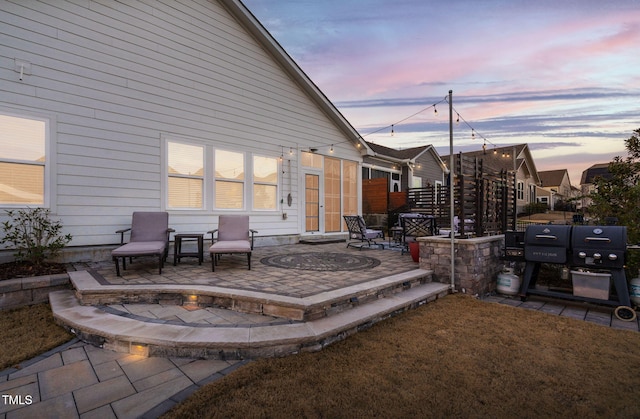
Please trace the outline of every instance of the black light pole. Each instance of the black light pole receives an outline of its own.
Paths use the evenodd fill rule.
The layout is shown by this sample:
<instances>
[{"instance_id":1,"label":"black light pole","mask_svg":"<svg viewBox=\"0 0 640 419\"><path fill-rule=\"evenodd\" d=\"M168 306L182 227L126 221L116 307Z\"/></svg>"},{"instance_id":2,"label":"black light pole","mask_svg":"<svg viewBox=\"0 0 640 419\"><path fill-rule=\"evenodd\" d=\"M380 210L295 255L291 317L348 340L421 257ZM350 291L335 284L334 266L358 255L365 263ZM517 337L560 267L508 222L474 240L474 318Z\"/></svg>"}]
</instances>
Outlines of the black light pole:
<instances>
[{"instance_id":1,"label":"black light pole","mask_svg":"<svg viewBox=\"0 0 640 419\"><path fill-rule=\"evenodd\" d=\"M454 165L453 142L453 118L452 95L452 90L450 90L448 99L449 105L449 122L450 144L450 159L449 166L450 200L450 231L451 253L450 255L451 259L451 290L455 291L455 280L454 276L455 268L455 242L454 219L454 209L455 205L454 192Z\"/></svg>"}]
</instances>

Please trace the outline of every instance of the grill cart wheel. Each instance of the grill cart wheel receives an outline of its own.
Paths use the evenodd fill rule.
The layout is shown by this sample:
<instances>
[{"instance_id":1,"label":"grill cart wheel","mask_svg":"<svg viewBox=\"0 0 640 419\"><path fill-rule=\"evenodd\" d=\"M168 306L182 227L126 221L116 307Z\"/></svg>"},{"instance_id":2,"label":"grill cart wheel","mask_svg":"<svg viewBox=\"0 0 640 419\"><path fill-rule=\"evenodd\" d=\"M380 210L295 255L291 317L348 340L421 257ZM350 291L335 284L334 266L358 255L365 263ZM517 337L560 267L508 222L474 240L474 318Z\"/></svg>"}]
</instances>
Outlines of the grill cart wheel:
<instances>
[{"instance_id":1,"label":"grill cart wheel","mask_svg":"<svg viewBox=\"0 0 640 419\"><path fill-rule=\"evenodd\" d=\"M631 322L632 321L636 320L636 312L631 308L627 306L619 306L615 309L614 313L617 318L623 321Z\"/></svg>"}]
</instances>

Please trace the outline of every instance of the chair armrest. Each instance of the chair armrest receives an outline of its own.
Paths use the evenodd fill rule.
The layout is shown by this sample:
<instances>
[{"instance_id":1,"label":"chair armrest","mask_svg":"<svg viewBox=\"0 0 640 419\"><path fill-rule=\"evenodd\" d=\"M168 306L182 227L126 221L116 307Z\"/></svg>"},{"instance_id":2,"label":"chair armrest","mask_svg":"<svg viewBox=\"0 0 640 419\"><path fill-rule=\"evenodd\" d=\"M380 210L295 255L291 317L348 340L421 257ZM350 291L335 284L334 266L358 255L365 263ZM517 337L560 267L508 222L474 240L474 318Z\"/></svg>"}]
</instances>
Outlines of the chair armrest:
<instances>
[{"instance_id":1,"label":"chair armrest","mask_svg":"<svg viewBox=\"0 0 640 419\"><path fill-rule=\"evenodd\" d=\"M121 244L124 244L124 233L130 231L131 229L131 227L129 228L118 230L117 229L116 234L120 234L121 236Z\"/></svg>"},{"instance_id":2,"label":"chair armrest","mask_svg":"<svg viewBox=\"0 0 640 419\"><path fill-rule=\"evenodd\" d=\"M254 234L257 233L258 233L258 231L253 229L250 229L249 232L250 232L251 240L251 250L253 250L254 244Z\"/></svg>"},{"instance_id":3,"label":"chair armrest","mask_svg":"<svg viewBox=\"0 0 640 419\"><path fill-rule=\"evenodd\" d=\"M211 234L211 241L213 245L214 239L214 234L218 232L218 229L215 229L213 230L208 231L204 234Z\"/></svg>"}]
</instances>

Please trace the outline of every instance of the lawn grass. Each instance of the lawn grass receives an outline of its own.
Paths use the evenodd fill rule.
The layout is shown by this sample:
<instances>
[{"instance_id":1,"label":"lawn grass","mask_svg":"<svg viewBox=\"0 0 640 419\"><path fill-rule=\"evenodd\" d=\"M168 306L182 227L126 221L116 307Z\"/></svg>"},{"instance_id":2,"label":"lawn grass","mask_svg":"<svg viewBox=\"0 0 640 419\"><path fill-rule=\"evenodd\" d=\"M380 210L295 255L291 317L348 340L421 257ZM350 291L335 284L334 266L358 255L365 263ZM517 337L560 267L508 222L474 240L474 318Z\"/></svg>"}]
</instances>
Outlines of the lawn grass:
<instances>
[{"instance_id":1,"label":"lawn grass","mask_svg":"<svg viewBox=\"0 0 640 419\"><path fill-rule=\"evenodd\" d=\"M451 295L383 322L316 353L305 353L284 358L258 360L201 389L165 415L166 418L249 418L458 417L474 418L497 417L551 418L564 417L598 418L607 417L627 418L640 417L638 390L640 386L640 332L614 329L582 321L494 303L483 302L464 295Z\"/></svg>"},{"instance_id":2,"label":"lawn grass","mask_svg":"<svg viewBox=\"0 0 640 419\"><path fill-rule=\"evenodd\" d=\"M0 346L0 371L10 367L19 367L21 362L28 360L60 345L72 339L74 336L55 323L49 304L36 304L38 305L27 306L12 310L0 311L0 329L2 333L2 338Z\"/></svg>"}]
</instances>

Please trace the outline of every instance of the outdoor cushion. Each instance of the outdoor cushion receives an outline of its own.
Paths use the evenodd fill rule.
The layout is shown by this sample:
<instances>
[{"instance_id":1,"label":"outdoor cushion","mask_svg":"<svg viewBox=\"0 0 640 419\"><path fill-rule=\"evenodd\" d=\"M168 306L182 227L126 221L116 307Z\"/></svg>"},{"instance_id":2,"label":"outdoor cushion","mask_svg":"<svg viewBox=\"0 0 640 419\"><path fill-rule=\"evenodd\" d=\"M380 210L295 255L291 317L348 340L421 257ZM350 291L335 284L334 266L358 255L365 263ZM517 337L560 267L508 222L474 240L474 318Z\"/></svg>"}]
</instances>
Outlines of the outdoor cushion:
<instances>
[{"instance_id":1,"label":"outdoor cushion","mask_svg":"<svg viewBox=\"0 0 640 419\"><path fill-rule=\"evenodd\" d=\"M166 245L166 241L150 241L148 242L131 242L117 248L112 251L112 255L117 257L151 255L161 254L164 252Z\"/></svg>"},{"instance_id":2,"label":"outdoor cushion","mask_svg":"<svg viewBox=\"0 0 640 419\"><path fill-rule=\"evenodd\" d=\"M230 240L228 241L219 241L213 244L209 249L210 253L242 253L251 252L250 242L246 240Z\"/></svg>"},{"instance_id":3,"label":"outdoor cushion","mask_svg":"<svg viewBox=\"0 0 640 419\"><path fill-rule=\"evenodd\" d=\"M215 271L215 266L221 254L228 253L247 253L248 270L251 270L251 255L253 247L253 242L255 230L249 228L249 216L243 215L221 215L219 218L218 228L207 233L211 233L212 244L209 250L212 258L212 271ZM217 233L217 239L214 237Z\"/></svg>"},{"instance_id":4,"label":"outdoor cushion","mask_svg":"<svg viewBox=\"0 0 640 419\"><path fill-rule=\"evenodd\" d=\"M130 228L119 230L116 233L120 234L121 246L113 250L111 253L116 266L116 274L120 277L119 258L122 258L123 265L123 269L126 269L126 257L131 259L135 256L141 256L158 255L159 259L158 263L159 271L161 275L163 265L168 253L169 241L169 235L173 230L168 227L168 212L145 212L141 211L132 213L132 222ZM129 243L124 244L124 234L130 230L130 238Z\"/></svg>"}]
</instances>

